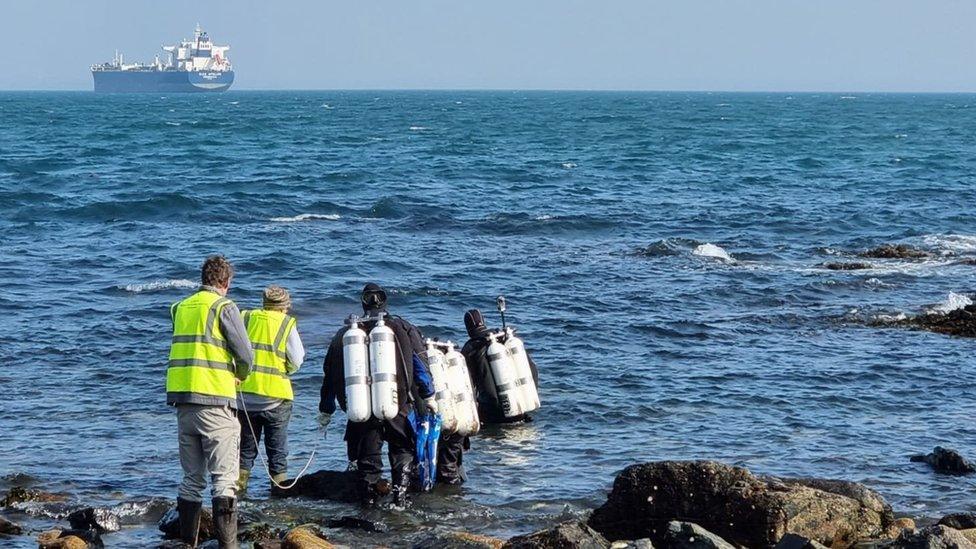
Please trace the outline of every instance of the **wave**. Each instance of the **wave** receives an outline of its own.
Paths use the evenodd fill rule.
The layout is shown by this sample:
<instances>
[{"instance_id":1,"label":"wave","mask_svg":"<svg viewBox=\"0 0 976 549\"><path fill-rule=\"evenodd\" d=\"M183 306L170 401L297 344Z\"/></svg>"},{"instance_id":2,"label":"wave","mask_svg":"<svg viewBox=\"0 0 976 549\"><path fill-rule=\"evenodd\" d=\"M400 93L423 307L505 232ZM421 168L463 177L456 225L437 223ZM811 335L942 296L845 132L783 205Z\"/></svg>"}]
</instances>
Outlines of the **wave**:
<instances>
[{"instance_id":1,"label":"wave","mask_svg":"<svg viewBox=\"0 0 976 549\"><path fill-rule=\"evenodd\" d=\"M930 308L927 312L932 313L948 313L955 310L965 308L965 307L973 304L972 299L966 295L950 292L947 297L942 303Z\"/></svg>"},{"instance_id":2,"label":"wave","mask_svg":"<svg viewBox=\"0 0 976 549\"><path fill-rule=\"evenodd\" d=\"M148 283L132 284L116 286L119 289L127 292L134 293L153 292L174 289L192 289L197 287L200 283L185 279L171 279L167 280L158 280Z\"/></svg>"},{"instance_id":3,"label":"wave","mask_svg":"<svg viewBox=\"0 0 976 549\"><path fill-rule=\"evenodd\" d=\"M325 214L304 213L290 217L278 217L270 218L268 221L280 223L289 223L319 220L326 220L333 221L341 219L341 215L337 214Z\"/></svg>"},{"instance_id":4,"label":"wave","mask_svg":"<svg viewBox=\"0 0 976 549\"><path fill-rule=\"evenodd\" d=\"M717 259L726 262L734 262L735 260L728 252L719 246L709 243L705 243L697 246L692 252L693 255Z\"/></svg>"},{"instance_id":5,"label":"wave","mask_svg":"<svg viewBox=\"0 0 976 549\"><path fill-rule=\"evenodd\" d=\"M425 131L430 129L430 128L422 126L410 126L409 129L411 131Z\"/></svg>"},{"instance_id":6,"label":"wave","mask_svg":"<svg viewBox=\"0 0 976 549\"><path fill-rule=\"evenodd\" d=\"M976 236L971 235L953 234L944 234L940 235L927 235L922 237L922 242L928 247L944 255L953 254L964 254L976 252Z\"/></svg>"},{"instance_id":7,"label":"wave","mask_svg":"<svg viewBox=\"0 0 976 549\"><path fill-rule=\"evenodd\" d=\"M572 169L577 167L577 164L572 162L565 162L560 165L565 169Z\"/></svg>"}]
</instances>

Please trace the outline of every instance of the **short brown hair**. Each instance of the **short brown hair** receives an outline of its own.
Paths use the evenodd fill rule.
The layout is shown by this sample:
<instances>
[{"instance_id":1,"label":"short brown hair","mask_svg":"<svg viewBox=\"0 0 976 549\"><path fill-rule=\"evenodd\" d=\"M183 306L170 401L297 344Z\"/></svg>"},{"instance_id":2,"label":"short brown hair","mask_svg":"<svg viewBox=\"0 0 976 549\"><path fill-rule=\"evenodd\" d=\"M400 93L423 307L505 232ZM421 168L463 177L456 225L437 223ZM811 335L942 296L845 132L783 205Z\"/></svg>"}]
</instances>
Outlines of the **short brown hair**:
<instances>
[{"instance_id":1,"label":"short brown hair","mask_svg":"<svg viewBox=\"0 0 976 549\"><path fill-rule=\"evenodd\" d=\"M230 262L222 255L213 255L208 257L203 264L201 270L201 280L203 285L217 287L224 287L229 286L230 281L234 274L234 269Z\"/></svg>"}]
</instances>

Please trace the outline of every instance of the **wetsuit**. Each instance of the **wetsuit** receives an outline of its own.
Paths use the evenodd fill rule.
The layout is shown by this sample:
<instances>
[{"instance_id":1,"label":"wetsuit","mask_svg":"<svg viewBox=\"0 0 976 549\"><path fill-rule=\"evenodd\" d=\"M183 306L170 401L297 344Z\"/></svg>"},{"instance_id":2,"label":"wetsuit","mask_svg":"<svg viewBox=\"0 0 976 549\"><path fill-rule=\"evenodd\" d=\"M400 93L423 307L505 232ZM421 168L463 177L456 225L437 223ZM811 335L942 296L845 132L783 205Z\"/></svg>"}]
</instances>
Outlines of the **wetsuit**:
<instances>
[{"instance_id":1,"label":"wetsuit","mask_svg":"<svg viewBox=\"0 0 976 549\"><path fill-rule=\"evenodd\" d=\"M420 329L398 316L386 316L383 321L394 333L398 350L396 360L399 412L393 419L385 421L373 418L361 423L348 422L344 439L347 444L348 460L356 463L360 475L362 496L368 502L376 499L375 487L382 475L382 443L387 442L394 500L403 499L411 479L410 474L415 468L415 436L406 416L417 401L431 397L434 393L433 383L425 362L426 349ZM342 338L348 327L338 330L331 342L323 366L324 376L320 394L319 412L331 414L336 410L336 400L342 410L346 411L346 402ZM361 328L368 333L377 324L373 321L361 324ZM371 317L378 312L385 312L385 308L366 310ZM419 367L414 367L413 354L422 358Z\"/></svg>"}]
</instances>

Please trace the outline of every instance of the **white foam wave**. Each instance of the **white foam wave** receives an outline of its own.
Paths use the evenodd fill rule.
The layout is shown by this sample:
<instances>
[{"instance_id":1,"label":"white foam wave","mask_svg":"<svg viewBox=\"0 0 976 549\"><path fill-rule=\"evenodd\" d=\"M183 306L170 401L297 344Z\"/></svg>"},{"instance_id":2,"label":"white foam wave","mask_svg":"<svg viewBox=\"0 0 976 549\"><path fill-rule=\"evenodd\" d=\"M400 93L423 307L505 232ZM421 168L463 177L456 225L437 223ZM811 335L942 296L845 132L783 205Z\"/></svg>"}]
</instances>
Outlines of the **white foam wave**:
<instances>
[{"instance_id":1,"label":"white foam wave","mask_svg":"<svg viewBox=\"0 0 976 549\"><path fill-rule=\"evenodd\" d=\"M168 121L167 120L166 125L175 126L181 126L181 123L179 122L172 122Z\"/></svg>"},{"instance_id":2,"label":"white foam wave","mask_svg":"<svg viewBox=\"0 0 976 549\"><path fill-rule=\"evenodd\" d=\"M325 104L322 104L322 108L329 110L331 110L335 108L327 103L323 103Z\"/></svg>"},{"instance_id":3,"label":"white foam wave","mask_svg":"<svg viewBox=\"0 0 976 549\"><path fill-rule=\"evenodd\" d=\"M341 219L340 214L322 214L305 213L290 217L275 217L270 219L271 222L287 223L299 222L317 220L326 220L333 221Z\"/></svg>"},{"instance_id":4,"label":"white foam wave","mask_svg":"<svg viewBox=\"0 0 976 549\"><path fill-rule=\"evenodd\" d=\"M229 104L234 105L238 105L239 103L239 101L232 101L230 102L229 103Z\"/></svg>"},{"instance_id":5,"label":"white foam wave","mask_svg":"<svg viewBox=\"0 0 976 549\"><path fill-rule=\"evenodd\" d=\"M409 129L411 131L422 131L429 130L429 128L428 127L420 126L410 126Z\"/></svg>"},{"instance_id":6,"label":"white foam wave","mask_svg":"<svg viewBox=\"0 0 976 549\"><path fill-rule=\"evenodd\" d=\"M571 162L565 162L560 165L564 168L569 169L576 168L578 164Z\"/></svg>"},{"instance_id":7,"label":"white foam wave","mask_svg":"<svg viewBox=\"0 0 976 549\"><path fill-rule=\"evenodd\" d=\"M923 243L927 246L945 253L969 253L976 252L976 236L957 234L947 234L943 235L928 235L923 237Z\"/></svg>"},{"instance_id":8,"label":"white foam wave","mask_svg":"<svg viewBox=\"0 0 976 549\"><path fill-rule=\"evenodd\" d=\"M945 301L938 305L931 308L929 312L948 313L955 310L960 309L973 304L973 301L967 296L953 292L950 292Z\"/></svg>"},{"instance_id":9,"label":"white foam wave","mask_svg":"<svg viewBox=\"0 0 976 549\"><path fill-rule=\"evenodd\" d=\"M158 280L148 283L134 284L130 284L123 286L118 286L118 288L131 293L138 293L149 292L173 289L190 289L198 287L199 283L186 279L171 279L167 280Z\"/></svg>"},{"instance_id":10,"label":"white foam wave","mask_svg":"<svg viewBox=\"0 0 976 549\"><path fill-rule=\"evenodd\" d=\"M535 216L535 220L540 221L550 220L553 219L553 215L544 214L536 217Z\"/></svg>"},{"instance_id":11,"label":"white foam wave","mask_svg":"<svg viewBox=\"0 0 976 549\"><path fill-rule=\"evenodd\" d=\"M706 243L697 246L692 252L692 254L699 256L717 259L728 262L735 262L734 258L725 250L719 246L710 243Z\"/></svg>"}]
</instances>

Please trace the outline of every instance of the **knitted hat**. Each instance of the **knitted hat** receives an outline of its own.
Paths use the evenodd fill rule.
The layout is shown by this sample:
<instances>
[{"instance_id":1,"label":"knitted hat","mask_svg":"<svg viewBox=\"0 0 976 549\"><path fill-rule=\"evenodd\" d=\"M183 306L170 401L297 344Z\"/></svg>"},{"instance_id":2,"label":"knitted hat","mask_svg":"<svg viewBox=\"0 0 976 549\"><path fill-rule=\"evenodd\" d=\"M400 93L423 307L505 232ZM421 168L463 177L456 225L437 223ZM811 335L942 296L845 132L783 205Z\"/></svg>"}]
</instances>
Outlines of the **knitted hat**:
<instances>
[{"instance_id":1,"label":"knitted hat","mask_svg":"<svg viewBox=\"0 0 976 549\"><path fill-rule=\"evenodd\" d=\"M263 293L263 309L286 311L291 305L291 301L289 292L280 286L272 285L266 288Z\"/></svg>"}]
</instances>

